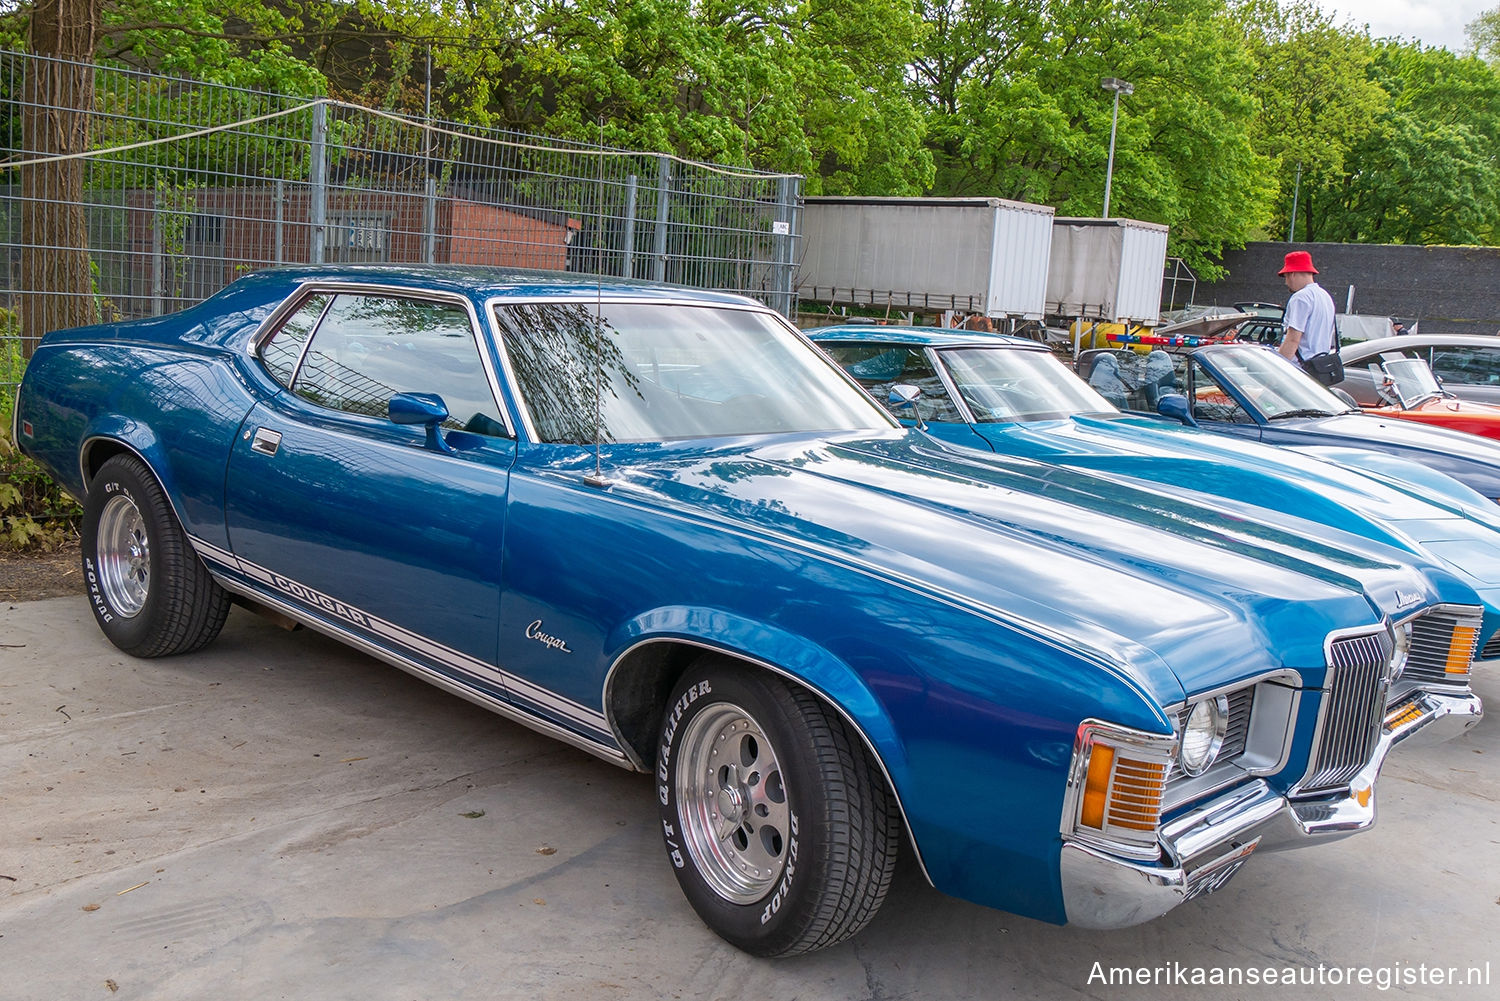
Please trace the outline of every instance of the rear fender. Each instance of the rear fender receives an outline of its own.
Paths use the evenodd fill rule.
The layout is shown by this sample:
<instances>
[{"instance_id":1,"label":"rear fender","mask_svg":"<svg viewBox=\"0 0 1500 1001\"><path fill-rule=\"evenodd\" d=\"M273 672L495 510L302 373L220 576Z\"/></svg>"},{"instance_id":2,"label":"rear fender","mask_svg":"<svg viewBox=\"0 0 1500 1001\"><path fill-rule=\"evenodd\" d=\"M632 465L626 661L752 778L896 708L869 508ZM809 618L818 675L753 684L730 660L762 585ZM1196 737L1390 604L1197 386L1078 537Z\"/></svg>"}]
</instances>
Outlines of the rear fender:
<instances>
[{"instance_id":1,"label":"rear fender","mask_svg":"<svg viewBox=\"0 0 1500 1001\"><path fill-rule=\"evenodd\" d=\"M90 422L85 432L79 455L79 473L85 494L90 488L94 477L100 467L117 453L128 452L139 458L150 468L170 499L175 493L170 459L166 448L156 433L148 426L129 418L113 414L101 415Z\"/></svg>"}]
</instances>

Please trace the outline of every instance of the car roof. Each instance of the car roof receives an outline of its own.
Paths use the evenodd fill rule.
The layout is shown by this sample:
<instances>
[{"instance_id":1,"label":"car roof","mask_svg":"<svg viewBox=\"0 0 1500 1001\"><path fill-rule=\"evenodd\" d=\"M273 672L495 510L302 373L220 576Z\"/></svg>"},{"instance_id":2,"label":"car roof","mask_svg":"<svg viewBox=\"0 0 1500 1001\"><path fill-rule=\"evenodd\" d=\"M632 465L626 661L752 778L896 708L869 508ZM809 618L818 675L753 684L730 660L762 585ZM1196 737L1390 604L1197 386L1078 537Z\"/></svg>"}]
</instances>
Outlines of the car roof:
<instances>
[{"instance_id":1,"label":"car roof","mask_svg":"<svg viewBox=\"0 0 1500 1001\"><path fill-rule=\"evenodd\" d=\"M531 297L541 295L569 298L599 295L698 300L707 303L743 305L760 303L744 296L654 282L565 272L473 265L442 265L402 264L398 265L301 265L270 268L255 273L251 278L273 282L303 283L313 281L376 283L388 286L443 290L494 296Z\"/></svg>"},{"instance_id":2,"label":"car roof","mask_svg":"<svg viewBox=\"0 0 1500 1001\"><path fill-rule=\"evenodd\" d=\"M1500 350L1500 336L1485 334L1423 334L1419 333L1378 338L1350 344L1340 348L1341 355L1354 358L1362 358L1384 351L1405 348L1449 345L1454 346L1482 347Z\"/></svg>"},{"instance_id":3,"label":"car roof","mask_svg":"<svg viewBox=\"0 0 1500 1001\"><path fill-rule=\"evenodd\" d=\"M949 328L901 326L871 324L846 324L804 330L805 334L815 341L838 341L848 343L882 343L941 348L958 347L1005 347L1047 350L1045 346L1035 341L1010 335Z\"/></svg>"}]
</instances>

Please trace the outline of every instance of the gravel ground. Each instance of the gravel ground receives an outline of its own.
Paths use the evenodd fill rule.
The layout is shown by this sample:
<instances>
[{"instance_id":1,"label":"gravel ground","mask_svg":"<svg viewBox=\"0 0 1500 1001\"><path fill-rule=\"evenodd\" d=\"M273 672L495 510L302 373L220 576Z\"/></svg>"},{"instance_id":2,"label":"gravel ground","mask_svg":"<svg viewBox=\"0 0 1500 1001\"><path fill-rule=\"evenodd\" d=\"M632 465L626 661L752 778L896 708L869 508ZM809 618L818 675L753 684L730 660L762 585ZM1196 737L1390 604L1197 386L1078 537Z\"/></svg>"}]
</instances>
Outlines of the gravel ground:
<instances>
[{"instance_id":1,"label":"gravel ground","mask_svg":"<svg viewBox=\"0 0 1500 1001\"><path fill-rule=\"evenodd\" d=\"M79 544L75 540L53 552L0 550L0 602L23 602L83 593L84 588L79 566L80 557Z\"/></svg>"}]
</instances>

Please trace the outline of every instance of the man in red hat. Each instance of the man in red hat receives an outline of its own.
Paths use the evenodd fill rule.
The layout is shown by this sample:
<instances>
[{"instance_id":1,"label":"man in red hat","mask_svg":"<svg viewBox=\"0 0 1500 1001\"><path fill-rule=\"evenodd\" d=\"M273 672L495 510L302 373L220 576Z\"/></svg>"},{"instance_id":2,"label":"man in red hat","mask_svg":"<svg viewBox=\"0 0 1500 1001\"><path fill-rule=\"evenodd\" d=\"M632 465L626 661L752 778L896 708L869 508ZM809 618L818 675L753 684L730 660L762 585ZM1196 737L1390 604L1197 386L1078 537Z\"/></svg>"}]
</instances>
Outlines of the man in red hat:
<instances>
[{"instance_id":1,"label":"man in red hat","mask_svg":"<svg viewBox=\"0 0 1500 1001\"><path fill-rule=\"evenodd\" d=\"M1318 273L1308 251L1292 251L1285 255L1283 268L1279 272L1292 294L1286 305L1283 319L1285 332L1279 348L1280 353L1304 366L1309 359L1335 350L1335 305L1330 295L1314 279Z\"/></svg>"}]
</instances>

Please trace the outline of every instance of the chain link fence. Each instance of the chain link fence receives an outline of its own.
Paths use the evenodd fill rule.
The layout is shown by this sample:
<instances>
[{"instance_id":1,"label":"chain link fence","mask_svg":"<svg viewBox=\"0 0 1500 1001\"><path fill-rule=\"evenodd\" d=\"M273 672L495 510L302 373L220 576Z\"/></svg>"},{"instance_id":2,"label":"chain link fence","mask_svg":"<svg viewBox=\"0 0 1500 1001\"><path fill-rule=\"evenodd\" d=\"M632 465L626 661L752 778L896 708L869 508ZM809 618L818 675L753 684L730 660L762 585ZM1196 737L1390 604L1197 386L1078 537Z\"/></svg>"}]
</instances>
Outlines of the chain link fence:
<instances>
[{"instance_id":1,"label":"chain link fence","mask_svg":"<svg viewBox=\"0 0 1500 1001\"><path fill-rule=\"evenodd\" d=\"M47 280L49 260L83 262L89 271L87 302L71 302L75 315L109 320L161 315L200 301L248 271L288 263L448 263L543 269L656 280L753 295L790 317L795 317L794 248L799 232L800 177L720 168L663 155L546 140L515 133L399 116L327 99L279 95L104 66L87 67L0 50L0 136L6 147L0 166L0 349L22 358L46 330L26 329L26 297L84 294ZM85 249L52 235L81 204ZM92 100L76 101L92 76ZM81 169L81 182L66 183L66 171Z\"/></svg>"}]
</instances>

